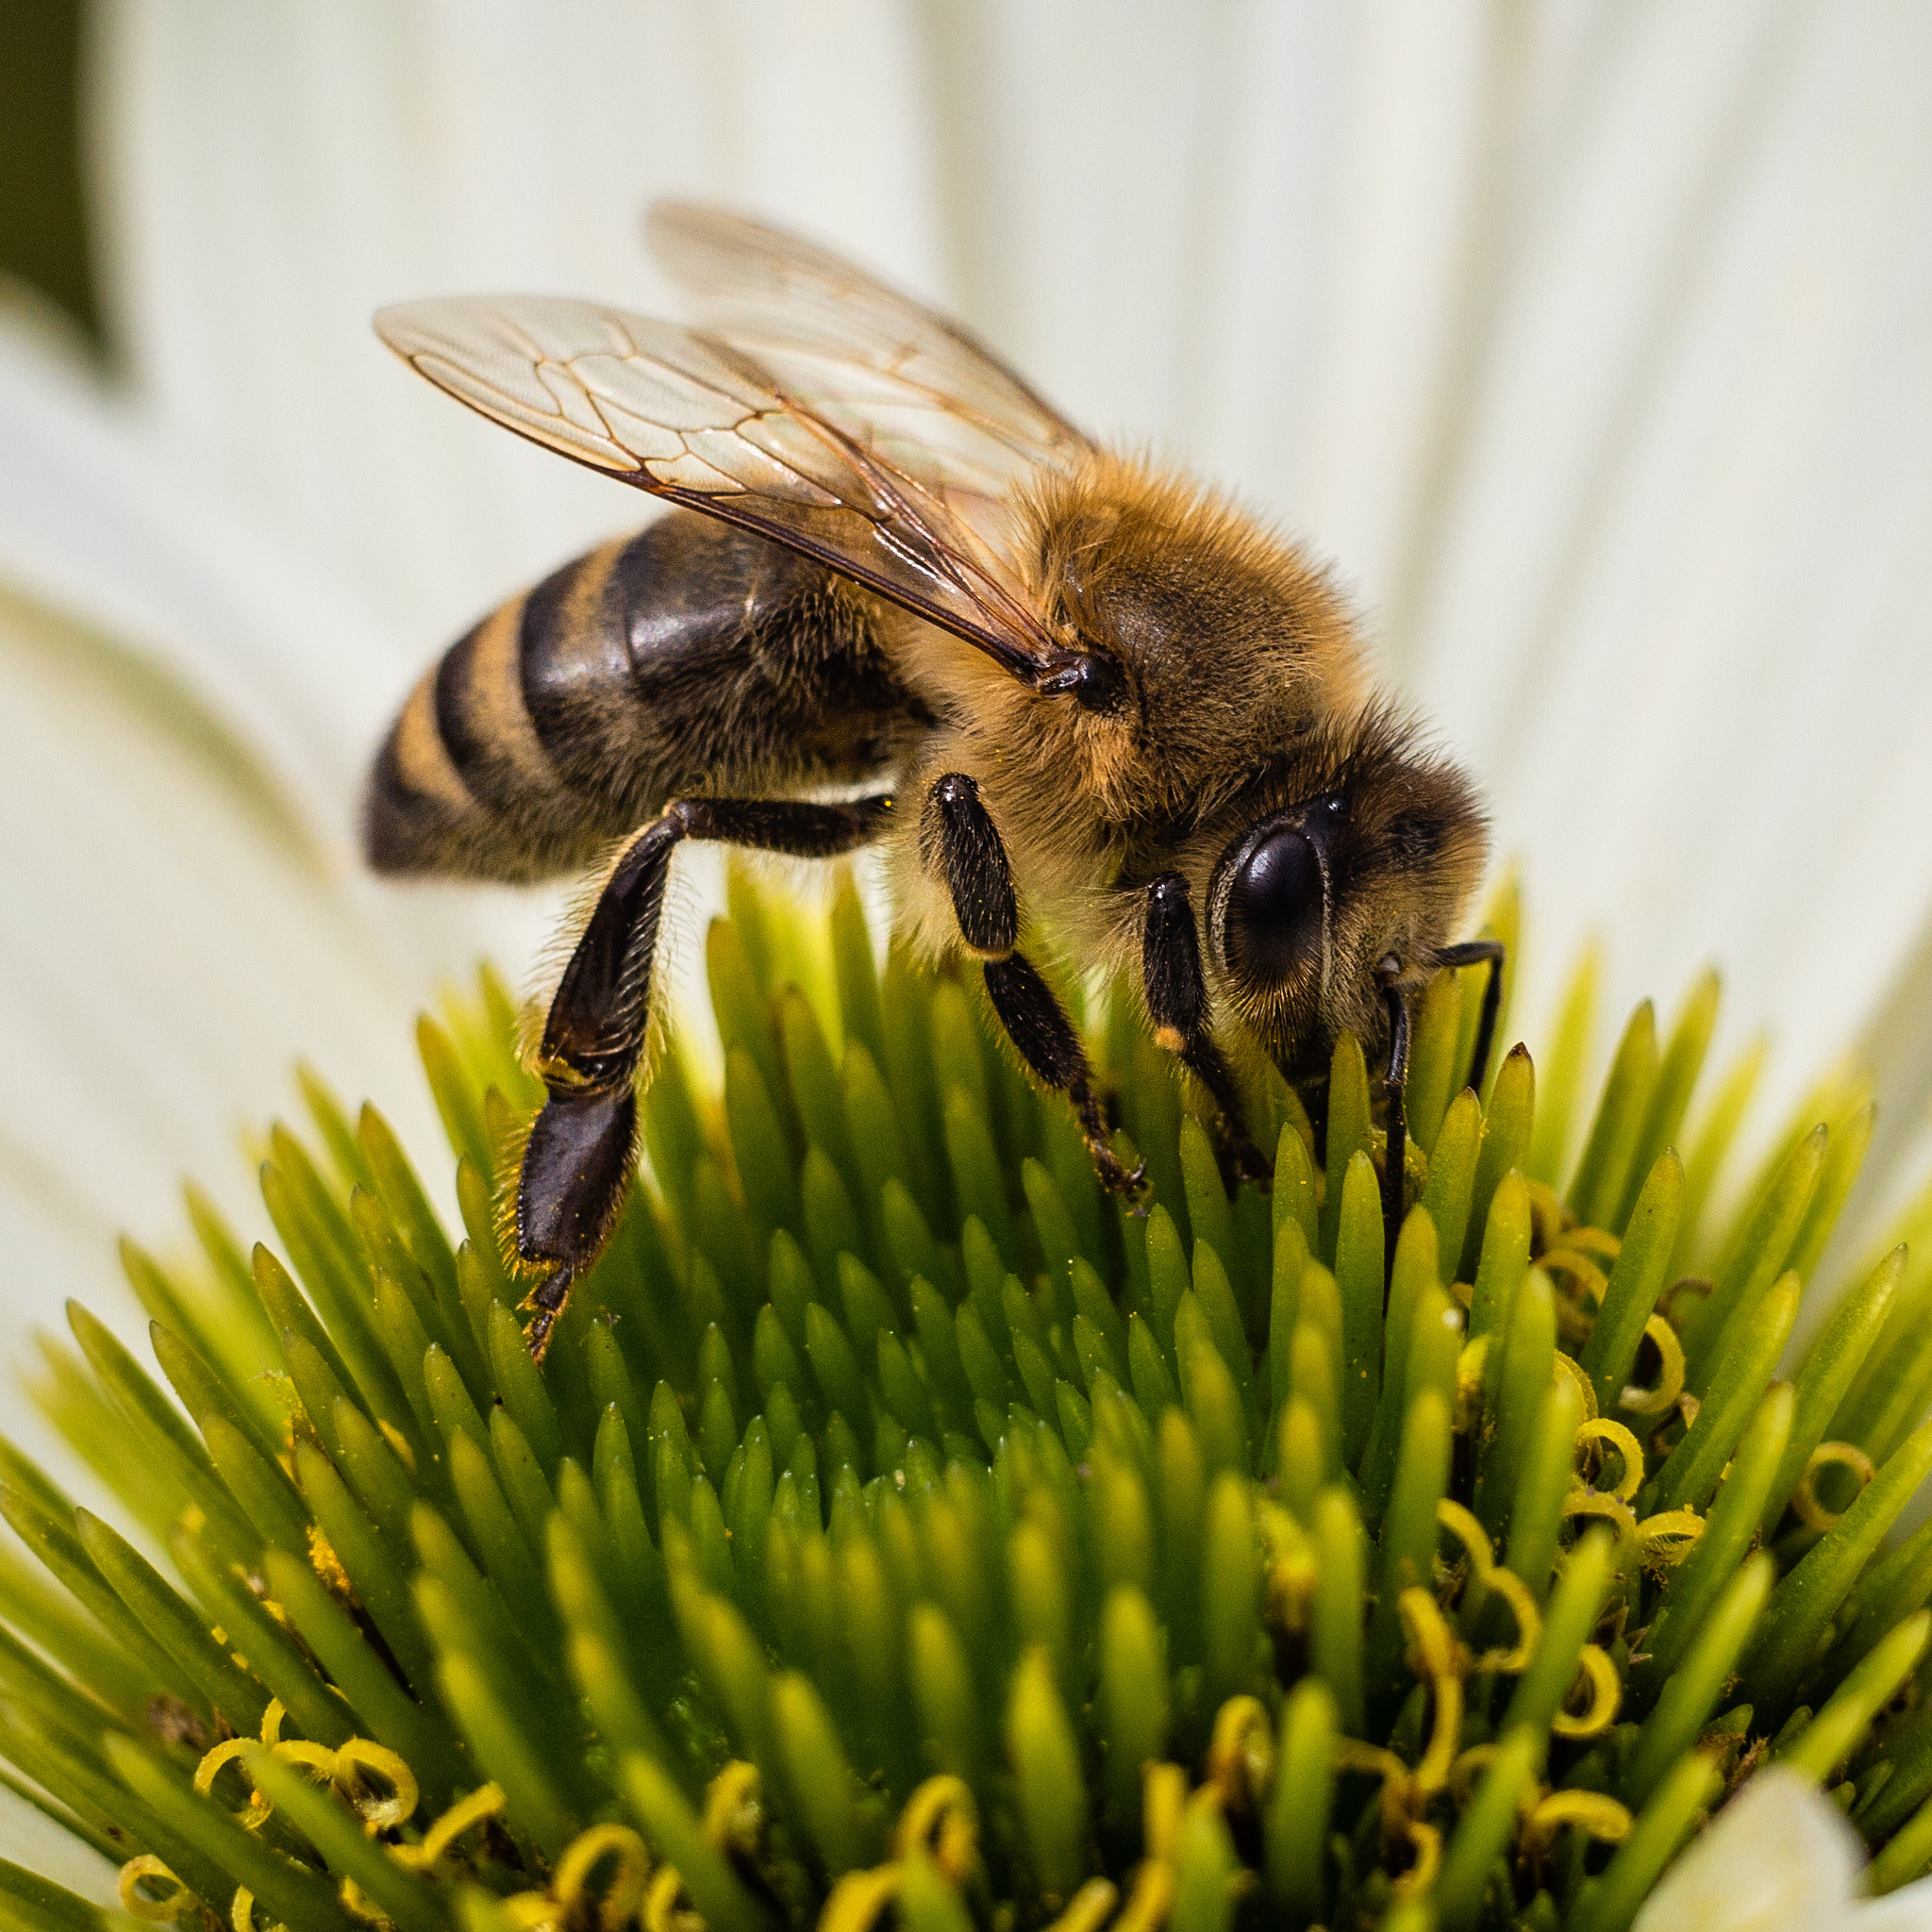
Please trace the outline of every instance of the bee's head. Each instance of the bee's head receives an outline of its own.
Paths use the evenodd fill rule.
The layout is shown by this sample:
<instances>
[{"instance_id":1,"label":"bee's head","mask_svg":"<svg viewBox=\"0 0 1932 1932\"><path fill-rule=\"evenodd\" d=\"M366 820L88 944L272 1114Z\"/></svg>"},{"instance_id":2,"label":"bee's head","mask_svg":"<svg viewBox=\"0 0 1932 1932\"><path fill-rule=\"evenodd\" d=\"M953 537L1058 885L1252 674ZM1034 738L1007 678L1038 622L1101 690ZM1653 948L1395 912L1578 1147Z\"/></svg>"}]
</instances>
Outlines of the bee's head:
<instances>
[{"instance_id":1,"label":"bee's head","mask_svg":"<svg viewBox=\"0 0 1932 1932\"><path fill-rule=\"evenodd\" d=\"M1259 787L1212 868L1207 898L1208 943L1226 999L1291 1082L1305 1083L1324 1076L1338 1034L1354 1029L1372 1047L1386 1025L1374 978L1377 963L1392 953L1412 983L1426 978L1438 949L1451 941L1486 859L1488 828L1474 788L1457 766L1422 747L1409 722L1378 708L1355 721L1329 744L1298 753Z\"/></svg>"}]
</instances>

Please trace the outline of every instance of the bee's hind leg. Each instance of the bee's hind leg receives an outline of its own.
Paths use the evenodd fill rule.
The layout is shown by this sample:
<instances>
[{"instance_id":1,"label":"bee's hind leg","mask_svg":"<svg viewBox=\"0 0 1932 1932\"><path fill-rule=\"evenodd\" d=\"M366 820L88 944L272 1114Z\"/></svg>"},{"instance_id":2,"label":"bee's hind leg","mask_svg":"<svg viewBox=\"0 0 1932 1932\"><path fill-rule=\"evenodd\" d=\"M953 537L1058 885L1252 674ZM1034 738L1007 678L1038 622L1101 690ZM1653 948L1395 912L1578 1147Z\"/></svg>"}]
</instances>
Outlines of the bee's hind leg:
<instances>
[{"instance_id":1,"label":"bee's hind leg","mask_svg":"<svg viewBox=\"0 0 1932 1932\"><path fill-rule=\"evenodd\" d=\"M1267 1180L1272 1174L1271 1163L1247 1135L1240 1095L1229 1071L1208 1028L1208 998L1200 962L1198 935L1186 877L1175 871L1154 879L1147 887L1142 942L1142 973L1146 1005L1158 1044L1183 1060L1208 1091L1220 1112L1228 1147L1241 1176L1252 1180Z\"/></svg>"},{"instance_id":2,"label":"bee's hind leg","mask_svg":"<svg viewBox=\"0 0 1932 1932\"><path fill-rule=\"evenodd\" d=\"M649 1019L654 958L672 853L686 839L707 840L806 858L831 858L870 841L882 832L892 807L890 794L877 794L845 804L708 799L675 801L634 839L619 858L565 969L546 1018L537 1067L548 1091L522 1159L515 1211L517 1257L543 1275L521 1305L530 1315L525 1333L533 1357L541 1361L575 1281L597 1258L618 1216L634 1165L637 1131L636 1080Z\"/></svg>"},{"instance_id":3,"label":"bee's hind leg","mask_svg":"<svg viewBox=\"0 0 1932 1932\"><path fill-rule=\"evenodd\" d=\"M960 934L968 948L984 961L985 986L1000 1021L1020 1056L1043 1083L1069 1095L1099 1177L1109 1191L1135 1195L1145 1184L1145 1161L1130 1171L1115 1156L1081 1041L1053 991L1030 962L1015 950L1020 919L1009 862L998 832L970 775L950 773L938 778L929 790L921 826L921 853L925 865L939 872L949 891Z\"/></svg>"}]
</instances>

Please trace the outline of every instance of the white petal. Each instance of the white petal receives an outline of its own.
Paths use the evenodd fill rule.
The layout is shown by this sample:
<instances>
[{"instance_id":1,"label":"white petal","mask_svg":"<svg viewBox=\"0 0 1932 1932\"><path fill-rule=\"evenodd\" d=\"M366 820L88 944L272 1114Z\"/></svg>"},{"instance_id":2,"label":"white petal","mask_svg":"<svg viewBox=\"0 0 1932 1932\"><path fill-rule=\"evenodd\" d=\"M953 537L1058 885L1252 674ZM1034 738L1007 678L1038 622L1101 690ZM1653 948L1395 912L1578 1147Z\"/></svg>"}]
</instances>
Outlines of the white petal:
<instances>
[{"instance_id":1,"label":"white petal","mask_svg":"<svg viewBox=\"0 0 1932 1932\"><path fill-rule=\"evenodd\" d=\"M1932 1878L1926 1878L1856 1907L1849 1922L1850 1932L1932 1932Z\"/></svg>"},{"instance_id":2,"label":"white petal","mask_svg":"<svg viewBox=\"0 0 1932 1932\"><path fill-rule=\"evenodd\" d=\"M1840 1813L1799 1774L1774 1767L1753 1777L1673 1866L1638 1915L1631 1932L1837 1932L1852 1924L1849 1907L1863 1855L1862 1845Z\"/></svg>"}]
</instances>

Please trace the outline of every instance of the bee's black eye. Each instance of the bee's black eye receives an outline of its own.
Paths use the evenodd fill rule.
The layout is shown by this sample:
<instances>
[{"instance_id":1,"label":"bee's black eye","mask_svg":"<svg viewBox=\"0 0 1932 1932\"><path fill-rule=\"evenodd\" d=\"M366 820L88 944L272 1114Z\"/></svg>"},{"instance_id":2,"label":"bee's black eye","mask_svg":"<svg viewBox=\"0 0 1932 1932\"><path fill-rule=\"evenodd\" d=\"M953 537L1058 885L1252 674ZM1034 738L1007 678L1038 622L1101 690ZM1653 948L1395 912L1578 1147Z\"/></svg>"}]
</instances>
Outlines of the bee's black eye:
<instances>
[{"instance_id":1,"label":"bee's black eye","mask_svg":"<svg viewBox=\"0 0 1932 1932\"><path fill-rule=\"evenodd\" d=\"M1230 964L1253 982L1280 983L1320 959L1323 941L1324 900L1323 868L1313 843L1299 828L1282 827L1266 835L1241 862L1229 888L1225 918Z\"/></svg>"}]
</instances>

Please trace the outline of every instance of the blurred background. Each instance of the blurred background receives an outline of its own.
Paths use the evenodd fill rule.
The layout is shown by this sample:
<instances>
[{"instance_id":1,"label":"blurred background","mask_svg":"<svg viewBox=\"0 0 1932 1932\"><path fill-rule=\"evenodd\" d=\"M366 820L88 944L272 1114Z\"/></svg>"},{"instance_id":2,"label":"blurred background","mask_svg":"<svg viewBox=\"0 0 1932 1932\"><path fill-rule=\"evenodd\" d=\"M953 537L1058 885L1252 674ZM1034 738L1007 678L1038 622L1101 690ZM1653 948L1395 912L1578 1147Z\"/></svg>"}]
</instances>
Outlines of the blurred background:
<instances>
[{"instance_id":1,"label":"blurred background","mask_svg":"<svg viewBox=\"0 0 1932 1932\"><path fill-rule=\"evenodd\" d=\"M1212 475L1334 560L1361 600L1381 665L1484 778L1529 908L1519 1029L1536 1041L1589 935L1605 939L1599 1055L1644 992L1670 1017L1693 973L1715 960L1727 982L1718 1064L1764 1026L1775 1041L1756 1114L1767 1133L1832 1055L1872 1054L1883 1109L1864 1194L1867 1221L1919 1163L1932 1073L1932 11L1913 0L8 0L0 12L0 1354L16 1362L71 1292L135 1331L111 1244L121 1227L165 1248L191 1172L256 1232L244 1129L292 1105L291 1062L306 1053L347 1099L374 1094L419 1148L433 1131L410 1049L413 1013L484 951L525 975L556 895L377 886L358 872L353 829L362 771L397 702L436 652L490 605L645 510L638 498L475 420L397 365L367 326L380 303L506 288L664 305L638 241L641 207L663 192L739 202L811 231L961 314L1082 424ZM0 1427L38 1435L8 1374Z\"/></svg>"}]
</instances>

